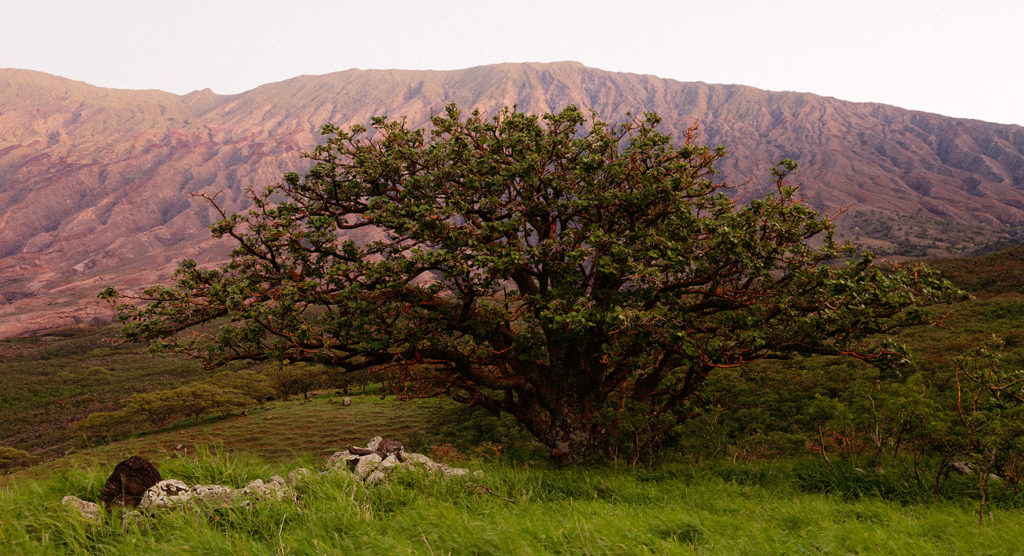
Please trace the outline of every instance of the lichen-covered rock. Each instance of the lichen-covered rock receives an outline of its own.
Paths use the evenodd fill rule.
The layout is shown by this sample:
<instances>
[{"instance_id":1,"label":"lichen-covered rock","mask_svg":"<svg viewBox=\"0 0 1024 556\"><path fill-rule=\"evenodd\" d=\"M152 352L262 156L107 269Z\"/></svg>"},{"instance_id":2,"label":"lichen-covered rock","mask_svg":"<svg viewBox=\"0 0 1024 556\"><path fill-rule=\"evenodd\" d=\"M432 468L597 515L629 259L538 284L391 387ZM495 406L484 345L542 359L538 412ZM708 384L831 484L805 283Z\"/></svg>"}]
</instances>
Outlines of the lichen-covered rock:
<instances>
[{"instance_id":1,"label":"lichen-covered rock","mask_svg":"<svg viewBox=\"0 0 1024 556\"><path fill-rule=\"evenodd\" d=\"M373 484L385 480L388 476L386 472L380 469L374 469L364 480L364 484Z\"/></svg>"},{"instance_id":2,"label":"lichen-covered rock","mask_svg":"<svg viewBox=\"0 0 1024 556\"><path fill-rule=\"evenodd\" d=\"M233 504L238 494L235 490L229 487L220 485L195 485L189 490L191 499L196 502L213 506L227 506Z\"/></svg>"},{"instance_id":3,"label":"lichen-covered rock","mask_svg":"<svg viewBox=\"0 0 1024 556\"><path fill-rule=\"evenodd\" d=\"M347 450L336 452L329 457L326 467L326 471L343 470L352 471L359 460L361 456L354 454Z\"/></svg>"},{"instance_id":4,"label":"lichen-covered rock","mask_svg":"<svg viewBox=\"0 0 1024 556\"><path fill-rule=\"evenodd\" d=\"M296 485L310 475L312 473L306 468L298 468L289 472L287 478L287 484Z\"/></svg>"},{"instance_id":5,"label":"lichen-covered rock","mask_svg":"<svg viewBox=\"0 0 1024 556\"><path fill-rule=\"evenodd\" d=\"M370 450L378 450L381 443L384 439L380 436L375 436L367 443L366 448Z\"/></svg>"},{"instance_id":6,"label":"lichen-covered rock","mask_svg":"<svg viewBox=\"0 0 1024 556\"><path fill-rule=\"evenodd\" d=\"M466 468L455 468L444 465L441 469L442 474L447 477L460 476L468 474L469 470Z\"/></svg>"},{"instance_id":7,"label":"lichen-covered rock","mask_svg":"<svg viewBox=\"0 0 1024 556\"><path fill-rule=\"evenodd\" d=\"M370 454L359 458L354 468L353 472L358 478L363 479L367 477L372 471L376 469L383 460L378 454Z\"/></svg>"},{"instance_id":8,"label":"lichen-covered rock","mask_svg":"<svg viewBox=\"0 0 1024 556\"><path fill-rule=\"evenodd\" d=\"M98 504L80 499L74 496L69 495L64 497L61 502L64 505L73 508L79 512L84 519L94 522L99 523L101 520L100 510Z\"/></svg>"},{"instance_id":9,"label":"lichen-covered rock","mask_svg":"<svg viewBox=\"0 0 1024 556\"><path fill-rule=\"evenodd\" d=\"M415 466L423 467L431 471L439 470L440 465L427 456L417 453L412 453L402 452L401 459L405 462Z\"/></svg>"},{"instance_id":10,"label":"lichen-covered rock","mask_svg":"<svg viewBox=\"0 0 1024 556\"><path fill-rule=\"evenodd\" d=\"M176 479L167 479L159 482L145 491L139 504L139 509L144 509L179 506L190 500L190 489L184 482Z\"/></svg>"},{"instance_id":11,"label":"lichen-covered rock","mask_svg":"<svg viewBox=\"0 0 1024 556\"><path fill-rule=\"evenodd\" d=\"M246 497L258 499L270 499L280 501L286 499L295 500L295 495L291 488L285 483L284 479L278 476L273 476L265 482L259 479L250 482L241 490L241 495Z\"/></svg>"}]
</instances>

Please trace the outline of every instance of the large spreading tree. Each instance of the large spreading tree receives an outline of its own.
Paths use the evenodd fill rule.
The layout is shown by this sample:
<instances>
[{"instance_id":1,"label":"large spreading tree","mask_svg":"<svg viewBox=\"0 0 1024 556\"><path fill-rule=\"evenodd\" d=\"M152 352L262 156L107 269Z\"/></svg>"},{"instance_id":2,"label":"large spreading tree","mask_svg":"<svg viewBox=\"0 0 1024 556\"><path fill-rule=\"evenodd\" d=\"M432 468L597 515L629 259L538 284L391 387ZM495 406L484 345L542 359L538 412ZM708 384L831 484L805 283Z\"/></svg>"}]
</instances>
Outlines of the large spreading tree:
<instances>
[{"instance_id":1,"label":"large spreading tree","mask_svg":"<svg viewBox=\"0 0 1024 556\"><path fill-rule=\"evenodd\" d=\"M308 155L313 165L305 175L287 174L281 182L252 194L253 208L244 214L225 214L213 233L238 241L229 264L208 270L184 260L173 287L154 287L135 297L109 290L103 294L117 303L127 338L146 340L156 349L194 354L213 367L236 359L313 361L346 370L386 368L394 386L414 395L447 394L460 401L511 414L559 458L575 459L613 451L629 437L635 450L653 448L699 396L701 387L716 368L808 354L849 355L873 361L904 356L884 335L928 319L922 307L958 295L949 284L924 267L876 266L871 258L835 241L831 219L808 208L784 182L796 165L785 160L773 170L774 188L766 198L740 201L716 177L715 165L726 152L695 143L692 128L679 146L658 130L659 118L652 113L612 126L574 107L539 117L506 109L496 116L464 115L449 105L428 130L408 128L403 120L374 119L370 128L324 126L325 143Z\"/></svg>"}]
</instances>

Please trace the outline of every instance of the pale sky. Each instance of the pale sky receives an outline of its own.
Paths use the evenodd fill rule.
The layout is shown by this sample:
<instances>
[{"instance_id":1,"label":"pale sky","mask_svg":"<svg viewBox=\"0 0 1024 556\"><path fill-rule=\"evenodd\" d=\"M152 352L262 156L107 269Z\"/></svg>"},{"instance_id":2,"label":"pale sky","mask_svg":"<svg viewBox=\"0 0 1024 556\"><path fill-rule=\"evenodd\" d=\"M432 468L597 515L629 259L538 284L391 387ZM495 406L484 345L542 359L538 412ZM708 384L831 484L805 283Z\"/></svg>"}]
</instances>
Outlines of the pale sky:
<instances>
[{"instance_id":1,"label":"pale sky","mask_svg":"<svg viewBox=\"0 0 1024 556\"><path fill-rule=\"evenodd\" d=\"M503 62L574 60L598 69L649 74L685 81L745 84L765 89L809 92L855 101L873 101L953 116L1024 125L1024 0L724 0L628 2L539 1L173 0L5 0L0 15L0 67L33 69L105 87L166 90L178 94L209 87L218 93L235 93L302 74L322 74L352 68L453 69Z\"/></svg>"}]
</instances>

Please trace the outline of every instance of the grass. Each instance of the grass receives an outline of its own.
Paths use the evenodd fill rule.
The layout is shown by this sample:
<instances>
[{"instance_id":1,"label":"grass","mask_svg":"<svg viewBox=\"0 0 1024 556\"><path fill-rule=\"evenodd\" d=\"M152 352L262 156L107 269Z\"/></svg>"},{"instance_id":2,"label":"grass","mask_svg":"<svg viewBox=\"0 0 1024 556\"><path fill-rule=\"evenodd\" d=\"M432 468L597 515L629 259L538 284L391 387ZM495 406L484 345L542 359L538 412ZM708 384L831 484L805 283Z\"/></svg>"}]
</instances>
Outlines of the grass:
<instances>
[{"instance_id":1,"label":"grass","mask_svg":"<svg viewBox=\"0 0 1024 556\"><path fill-rule=\"evenodd\" d=\"M218 446L225 447L235 454L257 456L268 461L288 461L305 458L323 459L335 451L353 444L362 445L373 436L378 435L403 439L436 438L433 433L449 425L453 417L454 402L432 399L406 403L391 398L383 399L374 395L352 396L352 406L331 403L333 396L325 394L305 401L273 402L260 409L251 410L248 416L232 415L226 418L212 418L192 427L191 421L179 423L179 428L144 434L124 440L76 451L64 457L44 462L13 475L10 480L16 480L20 477L43 478L65 470L99 464L111 468L119 461L134 454L156 459L190 454L200 445L216 451ZM425 445L414 448L426 449Z\"/></svg>"},{"instance_id":2,"label":"grass","mask_svg":"<svg viewBox=\"0 0 1024 556\"><path fill-rule=\"evenodd\" d=\"M124 530L117 515L108 515L100 526L86 525L58 502L65 493L95 499L107 468L92 467L69 470L44 480L18 482L0 489L0 506L5 517L0 525L0 552L11 554L99 553L104 554L336 554L367 551L390 554L689 554L825 553L954 554L1003 553L1024 545L1024 511L995 509L984 529L977 526L973 506L948 502L903 505L867 495L851 500L835 495L806 493L785 467L762 482L730 480L713 469L670 464L649 472L607 467L559 469L473 461L470 466L484 469L483 477L448 479L412 474L394 476L385 483L366 487L344 474L314 475L297 487L300 504L258 503L248 508L204 509L160 513ZM288 471L290 465L246 456L204 454L195 458L169 458L159 463L163 474L189 482L217 482L238 487L252 479Z\"/></svg>"},{"instance_id":3,"label":"grass","mask_svg":"<svg viewBox=\"0 0 1024 556\"><path fill-rule=\"evenodd\" d=\"M39 336L0 341L0 420L0 444L18 447L44 457L60 455L70 447L72 438L70 425L91 413L117 409L119 400L134 393L181 386L208 375L197 362L184 358L153 357L143 345L116 345L109 340L117 335L118 326L105 326L62 330Z\"/></svg>"}]
</instances>

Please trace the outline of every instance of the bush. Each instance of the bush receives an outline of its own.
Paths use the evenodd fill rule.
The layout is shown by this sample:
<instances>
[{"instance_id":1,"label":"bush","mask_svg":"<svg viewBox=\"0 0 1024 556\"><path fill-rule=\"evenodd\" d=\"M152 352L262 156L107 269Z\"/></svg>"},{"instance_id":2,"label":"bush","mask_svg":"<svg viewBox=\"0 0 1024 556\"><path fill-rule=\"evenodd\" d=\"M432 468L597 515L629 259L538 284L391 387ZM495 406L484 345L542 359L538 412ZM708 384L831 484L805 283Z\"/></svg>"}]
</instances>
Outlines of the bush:
<instances>
[{"instance_id":1,"label":"bush","mask_svg":"<svg viewBox=\"0 0 1024 556\"><path fill-rule=\"evenodd\" d=\"M0 446L0 472L9 473L19 468L32 465L38 461L38 458L26 451L7 446Z\"/></svg>"}]
</instances>

